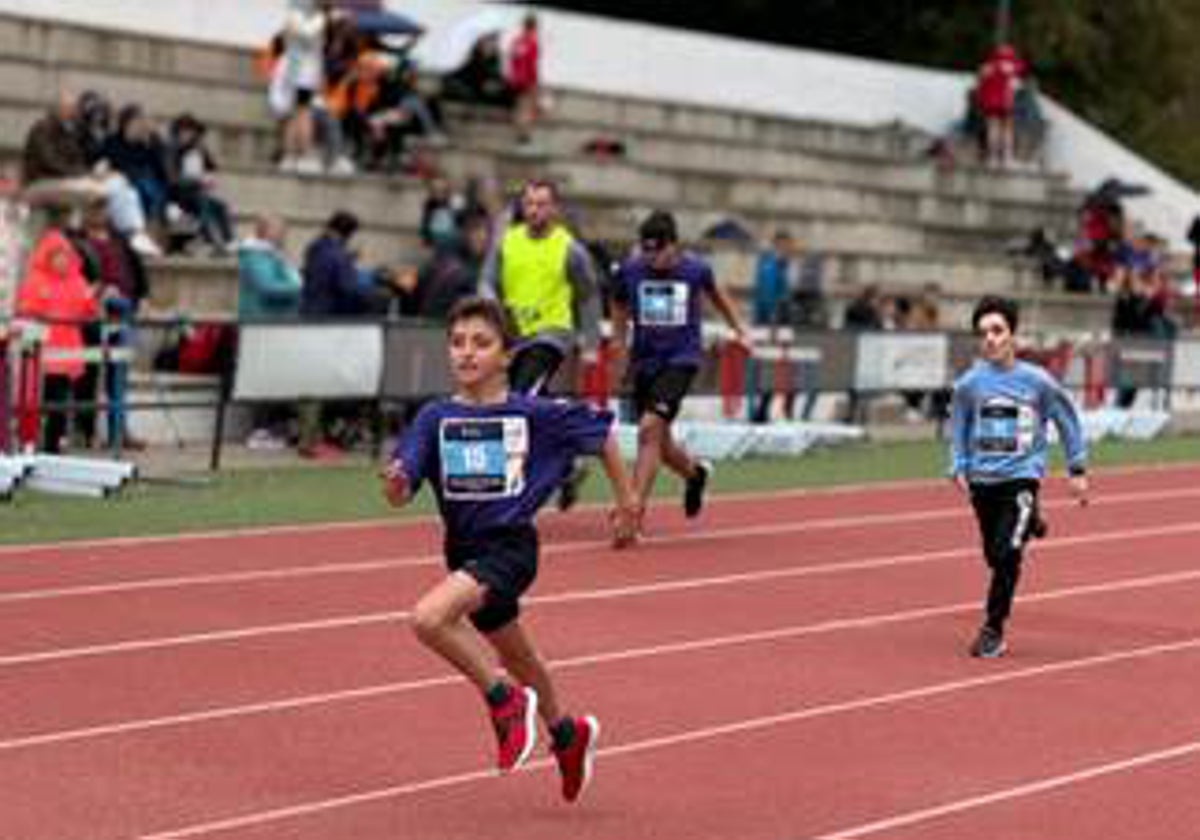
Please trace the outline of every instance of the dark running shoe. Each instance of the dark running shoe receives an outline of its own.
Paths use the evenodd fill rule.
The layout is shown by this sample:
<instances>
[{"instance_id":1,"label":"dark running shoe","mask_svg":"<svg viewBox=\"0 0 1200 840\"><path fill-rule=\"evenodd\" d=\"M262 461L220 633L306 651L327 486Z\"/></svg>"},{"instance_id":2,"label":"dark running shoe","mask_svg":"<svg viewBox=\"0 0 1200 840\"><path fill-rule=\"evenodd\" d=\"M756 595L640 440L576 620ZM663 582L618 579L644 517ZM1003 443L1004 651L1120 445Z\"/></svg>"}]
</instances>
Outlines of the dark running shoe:
<instances>
[{"instance_id":1,"label":"dark running shoe","mask_svg":"<svg viewBox=\"0 0 1200 840\"><path fill-rule=\"evenodd\" d=\"M1044 518L1039 514L1035 514L1029 527L1030 537L1034 539L1042 539L1046 537L1049 531L1048 524Z\"/></svg>"},{"instance_id":2,"label":"dark running shoe","mask_svg":"<svg viewBox=\"0 0 1200 840\"><path fill-rule=\"evenodd\" d=\"M498 741L497 768L503 772L517 769L528 759L536 743L538 698L535 691L528 687L514 687L505 703L491 709L491 717Z\"/></svg>"},{"instance_id":3,"label":"dark running shoe","mask_svg":"<svg viewBox=\"0 0 1200 840\"><path fill-rule=\"evenodd\" d=\"M992 659L1001 657L1005 654L1007 647L1001 632L985 625L979 631L977 636L969 648L969 652L972 657L984 659Z\"/></svg>"},{"instance_id":4,"label":"dark running shoe","mask_svg":"<svg viewBox=\"0 0 1200 840\"><path fill-rule=\"evenodd\" d=\"M582 465L577 465L572 468L571 472L559 487L557 502L558 509L563 512L570 510L578 501L580 496L580 491L589 474L588 469Z\"/></svg>"},{"instance_id":5,"label":"dark running shoe","mask_svg":"<svg viewBox=\"0 0 1200 840\"><path fill-rule=\"evenodd\" d=\"M711 463L704 461L696 461L695 474L686 481L684 500L684 511L687 518L695 518L703 509L706 486L713 469Z\"/></svg>"},{"instance_id":6,"label":"dark running shoe","mask_svg":"<svg viewBox=\"0 0 1200 840\"><path fill-rule=\"evenodd\" d=\"M562 795L567 802L574 802L579 798L591 779L600 727L598 720L593 715L574 719L573 724L573 736L569 744L563 749L554 751L562 779Z\"/></svg>"}]
</instances>

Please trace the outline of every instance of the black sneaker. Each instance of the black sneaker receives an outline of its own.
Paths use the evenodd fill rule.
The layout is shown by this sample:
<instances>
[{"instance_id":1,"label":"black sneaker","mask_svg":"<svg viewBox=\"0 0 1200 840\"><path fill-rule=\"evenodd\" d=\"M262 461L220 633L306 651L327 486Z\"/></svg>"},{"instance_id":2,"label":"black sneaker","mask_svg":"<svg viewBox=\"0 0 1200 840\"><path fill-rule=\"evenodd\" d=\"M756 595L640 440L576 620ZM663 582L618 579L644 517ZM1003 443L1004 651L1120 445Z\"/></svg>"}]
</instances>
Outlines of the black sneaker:
<instances>
[{"instance_id":1,"label":"black sneaker","mask_svg":"<svg viewBox=\"0 0 1200 840\"><path fill-rule=\"evenodd\" d=\"M684 501L684 511L686 517L691 518L698 516L703 507L705 490L708 479L713 469L711 463L704 461L696 461L694 476L687 479L685 488Z\"/></svg>"},{"instance_id":2,"label":"black sneaker","mask_svg":"<svg viewBox=\"0 0 1200 840\"><path fill-rule=\"evenodd\" d=\"M1005 654L1007 647L1001 632L985 625L979 631L977 636L969 648L969 652L972 657L987 659L999 658Z\"/></svg>"},{"instance_id":3,"label":"black sneaker","mask_svg":"<svg viewBox=\"0 0 1200 840\"><path fill-rule=\"evenodd\" d=\"M1042 539L1046 537L1049 531L1048 524L1044 518L1039 514L1035 514L1029 526L1029 533L1031 538L1036 539Z\"/></svg>"},{"instance_id":4,"label":"black sneaker","mask_svg":"<svg viewBox=\"0 0 1200 840\"><path fill-rule=\"evenodd\" d=\"M570 510L579 500L581 487L587 478L589 473L586 467L581 465L577 465L572 468L571 472L558 488L557 508L563 512Z\"/></svg>"}]
</instances>

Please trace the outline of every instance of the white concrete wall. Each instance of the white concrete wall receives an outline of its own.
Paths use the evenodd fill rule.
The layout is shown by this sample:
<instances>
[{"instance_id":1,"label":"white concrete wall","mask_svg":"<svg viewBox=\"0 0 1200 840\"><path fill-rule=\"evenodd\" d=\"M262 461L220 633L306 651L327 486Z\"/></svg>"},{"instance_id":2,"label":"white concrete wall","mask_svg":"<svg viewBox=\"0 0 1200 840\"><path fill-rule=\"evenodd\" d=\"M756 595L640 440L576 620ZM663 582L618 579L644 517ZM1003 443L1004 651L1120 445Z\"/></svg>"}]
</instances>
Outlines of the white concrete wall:
<instances>
[{"instance_id":1,"label":"white concrete wall","mask_svg":"<svg viewBox=\"0 0 1200 840\"><path fill-rule=\"evenodd\" d=\"M970 77L964 74L912 67L545 10L540 10L544 31L546 80L552 85L592 91L814 119L868 125L900 120L931 132L942 132L960 115ZM287 0L0 0L0 11L242 45L261 45L277 27ZM1085 190L1112 176L1150 186L1153 194L1129 202L1132 216L1182 247L1187 226L1200 207L1197 193L1050 100L1045 106L1052 125L1047 157L1051 168L1068 173L1074 186ZM393 0L390 5L424 23L430 33L417 52L431 67L452 35L455 24L483 9L513 30L524 9L518 4L481 3L474 0Z\"/></svg>"}]
</instances>

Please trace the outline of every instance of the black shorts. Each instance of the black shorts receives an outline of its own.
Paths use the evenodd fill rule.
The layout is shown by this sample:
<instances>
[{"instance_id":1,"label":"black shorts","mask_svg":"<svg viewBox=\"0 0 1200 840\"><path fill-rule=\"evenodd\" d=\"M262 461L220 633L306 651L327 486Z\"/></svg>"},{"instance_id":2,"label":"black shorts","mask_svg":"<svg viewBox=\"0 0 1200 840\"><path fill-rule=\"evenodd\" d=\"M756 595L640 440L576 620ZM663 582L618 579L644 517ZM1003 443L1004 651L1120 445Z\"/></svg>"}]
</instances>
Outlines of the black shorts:
<instances>
[{"instance_id":1,"label":"black shorts","mask_svg":"<svg viewBox=\"0 0 1200 840\"><path fill-rule=\"evenodd\" d=\"M640 419L646 412L650 412L671 423L679 414L683 400L686 396L697 373L697 368L692 365L667 365L643 370L636 370L634 374L633 394L636 417Z\"/></svg>"},{"instance_id":2,"label":"black shorts","mask_svg":"<svg viewBox=\"0 0 1200 840\"><path fill-rule=\"evenodd\" d=\"M993 483L972 483L970 489L971 502L975 512L986 559L990 567L1020 562L1023 549L1031 537L1031 529L1040 516L1038 502L1039 482L1032 479L1018 479Z\"/></svg>"},{"instance_id":3,"label":"black shorts","mask_svg":"<svg viewBox=\"0 0 1200 840\"><path fill-rule=\"evenodd\" d=\"M521 347L516 353L509 367L509 382L511 390L523 394L536 396L543 394L565 359L564 353L554 345L542 342L534 342Z\"/></svg>"},{"instance_id":4,"label":"black shorts","mask_svg":"<svg viewBox=\"0 0 1200 840\"><path fill-rule=\"evenodd\" d=\"M482 633L489 633L500 629L518 617L520 612L519 599L535 580L538 566L538 539L536 531L531 525L511 528L493 529L469 539L448 538L444 547L449 570L465 572L485 588L485 604L469 616L473 625Z\"/></svg>"},{"instance_id":5,"label":"black shorts","mask_svg":"<svg viewBox=\"0 0 1200 840\"><path fill-rule=\"evenodd\" d=\"M315 96L314 90L309 88L299 87L295 89L295 105L297 108L310 106L314 100Z\"/></svg>"}]
</instances>

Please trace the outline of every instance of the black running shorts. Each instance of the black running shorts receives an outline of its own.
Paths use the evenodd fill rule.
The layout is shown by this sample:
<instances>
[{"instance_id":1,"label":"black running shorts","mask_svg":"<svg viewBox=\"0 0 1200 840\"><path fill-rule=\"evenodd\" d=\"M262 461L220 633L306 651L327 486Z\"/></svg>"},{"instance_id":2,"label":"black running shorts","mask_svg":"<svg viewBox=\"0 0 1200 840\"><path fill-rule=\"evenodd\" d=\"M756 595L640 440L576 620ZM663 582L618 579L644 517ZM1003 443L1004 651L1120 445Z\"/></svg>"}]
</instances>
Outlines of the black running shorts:
<instances>
[{"instance_id":1,"label":"black running shorts","mask_svg":"<svg viewBox=\"0 0 1200 840\"><path fill-rule=\"evenodd\" d=\"M448 567L452 571L463 571L485 587L485 599L482 607L470 615L471 622L481 633L489 633L500 629L518 617L520 612L519 599L532 584L536 576L538 563L538 539L536 531L532 526L493 529L469 539L447 538L445 549Z\"/></svg>"},{"instance_id":2,"label":"black running shorts","mask_svg":"<svg viewBox=\"0 0 1200 840\"><path fill-rule=\"evenodd\" d=\"M678 416L684 399L689 391L698 369L691 365L667 365L665 366L636 371L634 375L634 403L636 415L639 419L648 411L670 423Z\"/></svg>"}]
</instances>

